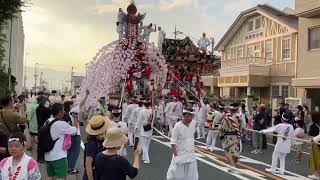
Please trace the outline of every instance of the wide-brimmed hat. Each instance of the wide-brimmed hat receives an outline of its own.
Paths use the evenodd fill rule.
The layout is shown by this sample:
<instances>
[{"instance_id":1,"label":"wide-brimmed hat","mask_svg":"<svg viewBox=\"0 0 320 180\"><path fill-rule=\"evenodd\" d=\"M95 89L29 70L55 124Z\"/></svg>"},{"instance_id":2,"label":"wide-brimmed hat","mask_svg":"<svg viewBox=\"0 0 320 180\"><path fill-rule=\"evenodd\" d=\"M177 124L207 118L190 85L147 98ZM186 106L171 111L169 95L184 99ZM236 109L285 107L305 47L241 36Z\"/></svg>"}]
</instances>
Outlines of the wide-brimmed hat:
<instances>
[{"instance_id":1,"label":"wide-brimmed hat","mask_svg":"<svg viewBox=\"0 0 320 180\"><path fill-rule=\"evenodd\" d=\"M121 129L117 128L111 128L107 131L105 139L103 143L103 146L106 148L113 148L120 147L125 144L128 140L128 136L127 138L123 133Z\"/></svg>"},{"instance_id":2,"label":"wide-brimmed hat","mask_svg":"<svg viewBox=\"0 0 320 180\"><path fill-rule=\"evenodd\" d=\"M86 132L90 135L98 135L106 132L111 126L111 122L109 118L105 116L97 115L95 116L93 116L89 121L89 122L86 127Z\"/></svg>"}]
</instances>

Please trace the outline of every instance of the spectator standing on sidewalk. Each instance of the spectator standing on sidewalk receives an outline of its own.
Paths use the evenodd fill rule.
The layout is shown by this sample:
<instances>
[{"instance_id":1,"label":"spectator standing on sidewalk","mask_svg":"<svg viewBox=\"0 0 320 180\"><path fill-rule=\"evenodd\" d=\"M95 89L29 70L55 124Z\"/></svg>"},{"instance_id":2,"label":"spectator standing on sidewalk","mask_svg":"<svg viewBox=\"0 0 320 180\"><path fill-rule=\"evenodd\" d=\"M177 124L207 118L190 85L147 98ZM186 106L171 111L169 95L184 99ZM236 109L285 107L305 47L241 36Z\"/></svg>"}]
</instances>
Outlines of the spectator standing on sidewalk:
<instances>
[{"instance_id":1,"label":"spectator standing on sidewalk","mask_svg":"<svg viewBox=\"0 0 320 180\"><path fill-rule=\"evenodd\" d=\"M63 105L59 103L54 103L56 104L53 104L51 109L53 117L54 118L49 118L47 122L50 123L51 121L55 121L52 125L50 129L50 133L51 137L55 142L53 149L50 151L45 153L46 168L48 177L47 179L50 180L56 179L57 180L61 180L66 178L67 174L68 165L67 156L67 149L64 147L68 140L68 136L73 135L75 135L77 131L77 125L75 122L74 126L71 126L66 122L63 119L64 114ZM71 143L70 141L69 144Z\"/></svg>"},{"instance_id":2,"label":"spectator standing on sidewalk","mask_svg":"<svg viewBox=\"0 0 320 180\"><path fill-rule=\"evenodd\" d=\"M4 158L9 156L7 149L7 141L10 134L18 130L18 128L17 128L19 124L25 124L27 121L26 116L25 114L21 116L18 113L14 112L13 101L12 96L10 95L4 95L0 100L0 105L4 108L0 110L0 137L1 141L0 148L0 161Z\"/></svg>"},{"instance_id":3,"label":"spectator standing on sidewalk","mask_svg":"<svg viewBox=\"0 0 320 180\"><path fill-rule=\"evenodd\" d=\"M68 158L68 173L71 174L75 174L79 173L79 170L75 169L76 164L80 153L81 139L80 128L81 124L79 120L80 118L79 113L80 115L81 110L87 99L89 94L89 93L88 89L86 92L86 96L82 99L80 103L71 109L68 115L69 115L70 119L70 125L77 127L77 131L76 135L71 136L71 146L69 150L68 151L67 160Z\"/></svg>"}]
</instances>

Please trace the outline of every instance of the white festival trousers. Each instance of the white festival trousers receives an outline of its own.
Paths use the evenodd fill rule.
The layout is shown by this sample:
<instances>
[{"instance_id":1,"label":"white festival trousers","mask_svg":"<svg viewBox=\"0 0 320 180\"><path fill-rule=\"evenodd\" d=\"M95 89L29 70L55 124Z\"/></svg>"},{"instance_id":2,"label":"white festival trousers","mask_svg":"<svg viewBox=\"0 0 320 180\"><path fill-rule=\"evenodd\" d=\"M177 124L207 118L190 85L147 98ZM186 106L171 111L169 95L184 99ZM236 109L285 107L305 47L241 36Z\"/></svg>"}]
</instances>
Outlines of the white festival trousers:
<instances>
[{"instance_id":1,"label":"white festival trousers","mask_svg":"<svg viewBox=\"0 0 320 180\"><path fill-rule=\"evenodd\" d=\"M276 172L278 162L278 158L280 162L280 173L284 173L285 169L285 162L286 154L288 153L277 152L279 151L274 151L272 155L272 161L271 170L274 172Z\"/></svg>"},{"instance_id":2,"label":"white festival trousers","mask_svg":"<svg viewBox=\"0 0 320 180\"><path fill-rule=\"evenodd\" d=\"M130 124L132 123L128 124L129 128L128 126L128 133L129 145L132 146L134 145L134 124Z\"/></svg>"},{"instance_id":3,"label":"white festival trousers","mask_svg":"<svg viewBox=\"0 0 320 180\"><path fill-rule=\"evenodd\" d=\"M207 138L206 142L206 146L209 150L209 148L213 150L213 149L215 146L217 137L219 133L217 130L210 130L209 129Z\"/></svg>"},{"instance_id":4,"label":"white festival trousers","mask_svg":"<svg viewBox=\"0 0 320 180\"><path fill-rule=\"evenodd\" d=\"M151 140L152 137L141 136L141 142L142 156L142 160L145 161L150 162L149 155L149 147Z\"/></svg>"},{"instance_id":5,"label":"white festival trousers","mask_svg":"<svg viewBox=\"0 0 320 180\"><path fill-rule=\"evenodd\" d=\"M167 180L198 180L198 174L197 161L190 162L181 164L178 164L176 163L172 160L167 173Z\"/></svg>"},{"instance_id":6,"label":"white festival trousers","mask_svg":"<svg viewBox=\"0 0 320 180\"><path fill-rule=\"evenodd\" d=\"M175 125L177 122L177 118L167 117L169 126L169 131L168 136L171 137L172 130Z\"/></svg>"},{"instance_id":7,"label":"white festival trousers","mask_svg":"<svg viewBox=\"0 0 320 180\"><path fill-rule=\"evenodd\" d=\"M196 127L197 133L197 137L200 138L204 138L205 136L205 124L201 122L198 122L197 125L197 129Z\"/></svg>"}]
</instances>

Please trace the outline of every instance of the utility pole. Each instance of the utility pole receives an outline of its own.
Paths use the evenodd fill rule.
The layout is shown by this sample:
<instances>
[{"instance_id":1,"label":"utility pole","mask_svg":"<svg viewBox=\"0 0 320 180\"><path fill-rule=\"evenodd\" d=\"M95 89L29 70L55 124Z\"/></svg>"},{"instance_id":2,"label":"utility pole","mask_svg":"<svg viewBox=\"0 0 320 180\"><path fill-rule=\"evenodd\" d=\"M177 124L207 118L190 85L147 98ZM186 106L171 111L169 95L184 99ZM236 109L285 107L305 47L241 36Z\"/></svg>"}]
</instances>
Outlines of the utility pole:
<instances>
[{"instance_id":1,"label":"utility pole","mask_svg":"<svg viewBox=\"0 0 320 180\"><path fill-rule=\"evenodd\" d=\"M70 79L71 83L71 88L70 86L71 95L74 94L73 80L74 72L74 68L72 65L71 70L71 81Z\"/></svg>"},{"instance_id":2,"label":"utility pole","mask_svg":"<svg viewBox=\"0 0 320 180\"><path fill-rule=\"evenodd\" d=\"M174 38L175 39L176 39L177 33L176 25L175 25Z\"/></svg>"},{"instance_id":3,"label":"utility pole","mask_svg":"<svg viewBox=\"0 0 320 180\"><path fill-rule=\"evenodd\" d=\"M39 63L37 63L35 64L35 68L34 81L34 88L36 91L37 83L37 79L38 77L37 70Z\"/></svg>"},{"instance_id":4,"label":"utility pole","mask_svg":"<svg viewBox=\"0 0 320 180\"><path fill-rule=\"evenodd\" d=\"M8 67L8 76L9 74L8 82L9 80L8 85L9 90L11 93L11 85L12 87L11 80L11 58L12 42L12 30L13 24L12 19L11 17L10 24L10 37L9 52Z\"/></svg>"},{"instance_id":5,"label":"utility pole","mask_svg":"<svg viewBox=\"0 0 320 180\"><path fill-rule=\"evenodd\" d=\"M212 46L212 55L214 52L214 48L215 42L214 38L210 38Z\"/></svg>"},{"instance_id":6,"label":"utility pole","mask_svg":"<svg viewBox=\"0 0 320 180\"><path fill-rule=\"evenodd\" d=\"M24 90L26 90L26 85L27 77L26 66L27 62L27 58L30 53L26 52L26 54L24 66Z\"/></svg>"},{"instance_id":7,"label":"utility pole","mask_svg":"<svg viewBox=\"0 0 320 180\"><path fill-rule=\"evenodd\" d=\"M40 86L43 86L44 82L43 84L43 72L40 72Z\"/></svg>"}]
</instances>

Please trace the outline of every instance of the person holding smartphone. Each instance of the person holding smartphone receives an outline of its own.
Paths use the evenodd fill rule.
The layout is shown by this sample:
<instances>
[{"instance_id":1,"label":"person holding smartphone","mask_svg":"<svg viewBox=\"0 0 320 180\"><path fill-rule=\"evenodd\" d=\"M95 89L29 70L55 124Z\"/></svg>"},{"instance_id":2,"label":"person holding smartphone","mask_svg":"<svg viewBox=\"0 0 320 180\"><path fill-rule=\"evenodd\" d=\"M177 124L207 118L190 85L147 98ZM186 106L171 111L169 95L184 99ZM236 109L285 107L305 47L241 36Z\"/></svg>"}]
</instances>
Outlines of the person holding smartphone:
<instances>
[{"instance_id":1,"label":"person holding smartphone","mask_svg":"<svg viewBox=\"0 0 320 180\"><path fill-rule=\"evenodd\" d=\"M104 151L99 153L95 158L95 164L96 180L103 180L107 179L118 180L126 180L126 176L130 177L131 179L135 178L138 174L139 169L140 165L140 149L139 147L135 150L134 155L134 161L132 166L127 159L122 156L118 155L118 152L124 144L126 144L129 138L122 132L120 128L110 128L106 133L106 137L102 145L107 149Z\"/></svg>"}]
</instances>

